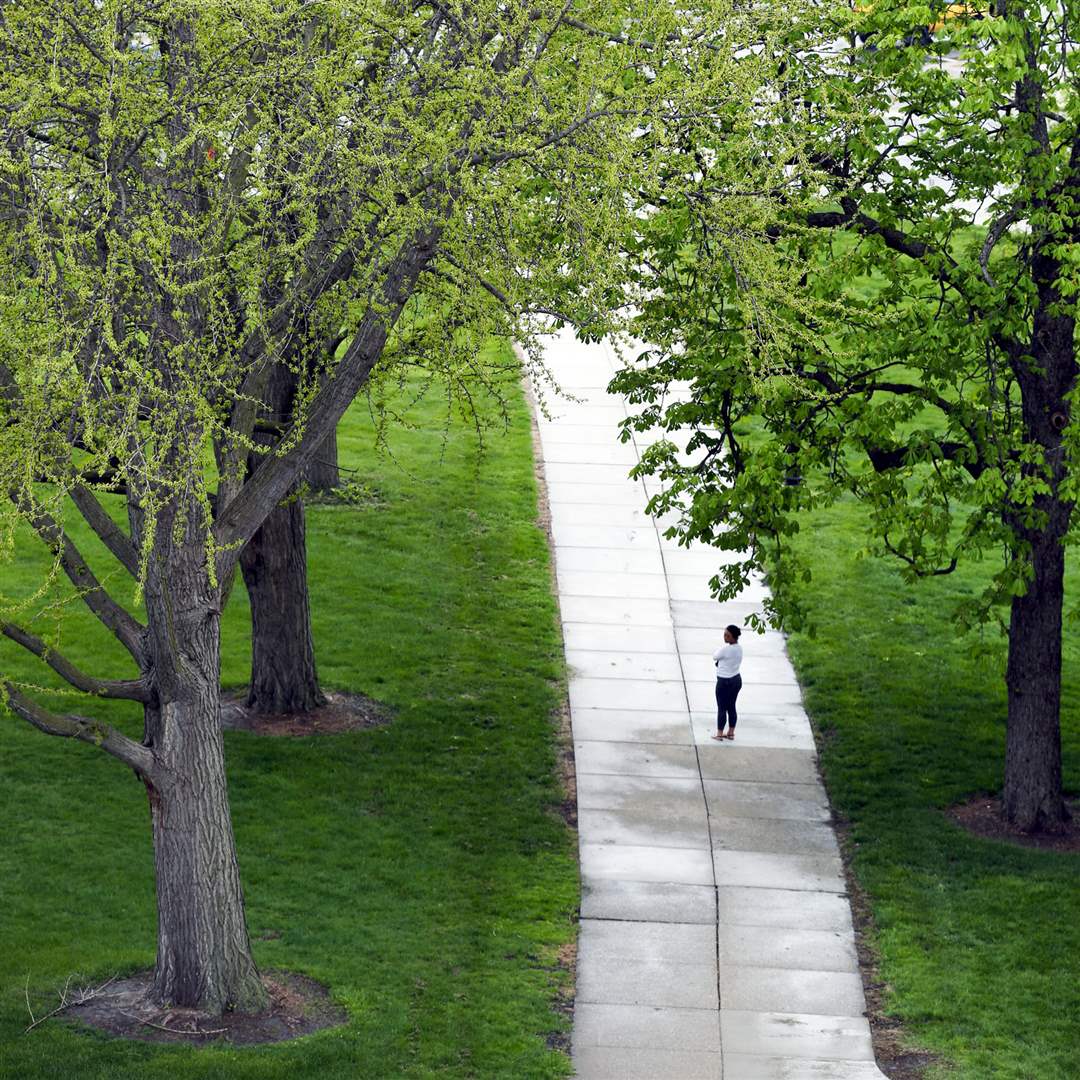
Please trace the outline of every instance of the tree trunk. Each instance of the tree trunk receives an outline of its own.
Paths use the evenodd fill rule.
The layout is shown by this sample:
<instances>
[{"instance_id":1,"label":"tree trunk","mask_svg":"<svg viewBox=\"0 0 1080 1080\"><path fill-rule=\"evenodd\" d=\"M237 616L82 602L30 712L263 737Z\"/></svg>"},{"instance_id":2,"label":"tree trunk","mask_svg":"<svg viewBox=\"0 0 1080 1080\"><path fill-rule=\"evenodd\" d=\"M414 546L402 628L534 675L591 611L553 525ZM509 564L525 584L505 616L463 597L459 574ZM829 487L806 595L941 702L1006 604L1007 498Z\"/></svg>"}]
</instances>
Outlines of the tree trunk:
<instances>
[{"instance_id":1,"label":"tree trunk","mask_svg":"<svg viewBox=\"0 0 1080 1080\"><path fill-rule=\"evenodd\" d=\"M1076 384L1075 321L1062 301L1059 284L1062 269L1055 256L1038 249L1031 259L1032 277L1039 293L1033 316L1030 355L1019 354L1012 359L1020 394L1025 437L1040 448L1042 461L1026 461L1021 468L1022 478L1036 493L1030 506L1015 506L1006 518L1023 547L1022 556L1030 560L1032 575L1025 595L1012 598L1007 673L1008 706L1005 777L1003 797L1005 815L1011 823L1027 831L1060 829L1070 816L1062 793L1060 715L1065 542L1074 505L1061 496L1068 478L1063 434L1070 425L1070 399Z\"/></svg>"},{"instance_id":2,"label":"tree trunk","mask_svg":"<svg viewBox=\"0 0 1080 1080\"><path fill-rule=\"evenodd\" d=\"M1062 615L1065 551L1059 537L1043 533L1032 553L1034 576L1025 595L1012 599L1007 673L1008 705L1005 776L1003 799L1005 815L1010 822L1027 831L1057 829L1069 816L1062 792L1060 725L1062 641Z\"/></svg>"},{"instance_id":3,"label":"tree trunk","mask_svg":"<svg viewBox=\"0 0 1080 1080\"><path fill-rule=\"evenodd\" d=\"M251 605L252 633L252 671L247 706L257 712L272 714L306 712L326 704L318 682L311 625L307 570L305 511L299 485L295 485L285 500L271 511L241 553L240 562ZM297 376L281 363L272 370L266 392L268 429L255 434L256 441L270 450L276 442L276 430L290 421L297 387ZM253 452L248 459L249 472L254 470L262 459Z\"/></svg>"},{"instance_id":4,"label":"tree trunk","mask_svg":"<svg viewBox=\"0 0 1080 1080\"><path fill-rule=\"evenodd\" d=\"M154 843L158 913L158 945L153 992L159 1002L218 1013L227 1009L255 1011L268 1001L252 956L231 822L220 720L220 596L208 577L200 508L191 504L180 519L185 522L178 534L176 514L163 514L157 522L156 559L151 560L146 580L147 643L156 701L144 711L145 741L157 761L152 780L147 780Z\"/></svg>"},{"instance_id":5,"label":"tree trunk","mask_svg":"<svg viewBox=\"0 0 1080 1080\"><path fill-rule=\"evenodd\" d=\"M247 928L228 799L216 688L211 696L163 705L160 718L162 729L183 732L156 752L169 771L169 780L149 789L155 858L158 917L158 941L152 993L163 1004L202 1009L217 1014L226 1010L257 1011L267 1005L266 993L253 960Z\"/></svg>"},{"instance_id":6,"label":"tree trunk","mask_svg":"<svg viewBox=\"0 0 1080 1080\"><path fill-rule=\"evenodd\" d=\"M320 447L307 471L307 483L314 492L322 494L330 494L340 486L340 475L338 461L338 452L337 435L335 429Z\"/></svg>"},{"instance_id":7,"label":"tree trunk","mask_svg":"<svg viewBox=\"0 0 1080 1080\"><path fill-rule=\"evenodd\" d=\"M252 674L247 706L260 713L287 713L306 712L326 704L318 682L311 626L307 576L305 514L302 500L296 495L273 510L241 554L241 569L250 599L252 626Z\"/></svg>"}]
</instances>

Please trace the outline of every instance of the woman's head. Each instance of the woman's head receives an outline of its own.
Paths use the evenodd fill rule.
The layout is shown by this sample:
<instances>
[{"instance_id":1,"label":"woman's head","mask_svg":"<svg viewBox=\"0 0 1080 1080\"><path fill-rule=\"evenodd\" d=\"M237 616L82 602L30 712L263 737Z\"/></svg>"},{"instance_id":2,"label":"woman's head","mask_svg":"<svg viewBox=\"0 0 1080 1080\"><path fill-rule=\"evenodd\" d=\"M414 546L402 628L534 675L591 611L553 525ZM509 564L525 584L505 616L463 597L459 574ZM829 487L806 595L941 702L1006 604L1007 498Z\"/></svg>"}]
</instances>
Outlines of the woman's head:
<instances>
[{"instance_id":1,"label":"woman's head","mask_svg":"<svg viewBox=\"0 0 1080 1080\"><path fill-rule=\"evenodd\" d=\"M730 643L737 643L741 634L741 630L739 627L732 624L727 626L724 633L725 639Z\"/></svg>"}]
</instances>

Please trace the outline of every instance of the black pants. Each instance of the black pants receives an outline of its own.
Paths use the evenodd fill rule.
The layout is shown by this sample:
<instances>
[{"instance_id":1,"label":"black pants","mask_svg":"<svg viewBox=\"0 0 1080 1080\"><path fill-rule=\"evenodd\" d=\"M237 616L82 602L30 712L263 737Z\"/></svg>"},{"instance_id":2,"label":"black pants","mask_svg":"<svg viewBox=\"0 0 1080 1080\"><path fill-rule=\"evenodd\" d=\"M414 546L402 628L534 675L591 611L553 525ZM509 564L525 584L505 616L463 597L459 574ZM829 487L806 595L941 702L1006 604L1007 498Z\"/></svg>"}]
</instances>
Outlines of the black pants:
<instances>
[{"instance_id":1,"label":"black pants","mask_svg":"<svg viewBox=\"0 0 1080 1080\"><path fill-rule=\"evenodd\" d=\"M728 678L717 678L715 692L717 707L717 719L718 731L724 731L725 723L734 731L737 722L736 701L742 686L741 674Z\"/></svg>"}]
</instances>

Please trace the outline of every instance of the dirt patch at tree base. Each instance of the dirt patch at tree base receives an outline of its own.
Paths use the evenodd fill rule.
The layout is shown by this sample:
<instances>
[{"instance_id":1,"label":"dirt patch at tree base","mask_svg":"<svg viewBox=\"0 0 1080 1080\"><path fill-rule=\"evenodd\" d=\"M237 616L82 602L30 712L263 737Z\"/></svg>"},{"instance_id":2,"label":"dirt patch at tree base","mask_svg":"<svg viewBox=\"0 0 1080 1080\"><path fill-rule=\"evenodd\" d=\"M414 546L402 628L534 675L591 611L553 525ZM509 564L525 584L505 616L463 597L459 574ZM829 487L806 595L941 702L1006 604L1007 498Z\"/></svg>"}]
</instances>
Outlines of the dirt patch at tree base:
<instances>
[{"instance_id":1,"label":"dirt patch at tree base","mask_svg":"<svg viewBox=\"0 0 1080 1080\"><path fill-rule=\"evenodd\" d=\"M246 706L246 691L221 696L222 726L228 730L240 730L259 735L293 737L335 734L384 726L392 720L393 713L389 707L362 694L349 694L338 692L326 692L327 704L317 709L305 712L273 714L255 712Z\"/></svg>"},{"instance_id":2,"label":"dirt patch at tree base","mask_svg":"<svg viewBox=\"0 0 1080 1080\"><path fill-rule=\"evenodd\" d=\"M182 1043L200 1045L220 1041L236 1045L251 1045L284 1041L347 1023L347 1012L332 1001L326 988L316 981L305 976L277 971L263 974L263 982L270 997L270 1008L258 1014L231 1012L216 1016L192 1009L160 1006L149 999L153 973L147 972L110 982L101 988L72 995L74 1002L89 995L83 1003L70 1005L61 1013L64 1018L116 1037L159 1043Z\"/></svg>"},{"instance_id":3,"label":"dirt patch at tree base","mask_svg":"<svg viewBox=\"0 0 1080 1080\"><path fill-rule=\"evenodd\" d=\"M1005 818L1002 809L1002 800L996 796L983 794L951 807L945 812L949 818L970 834L1019 846L1060 853L1080 853L1080 800L1074 800L1068 804L1073 818L1060 831L1050 832L1027 833L1010 824Z\"/></svg>"}]
</instances>

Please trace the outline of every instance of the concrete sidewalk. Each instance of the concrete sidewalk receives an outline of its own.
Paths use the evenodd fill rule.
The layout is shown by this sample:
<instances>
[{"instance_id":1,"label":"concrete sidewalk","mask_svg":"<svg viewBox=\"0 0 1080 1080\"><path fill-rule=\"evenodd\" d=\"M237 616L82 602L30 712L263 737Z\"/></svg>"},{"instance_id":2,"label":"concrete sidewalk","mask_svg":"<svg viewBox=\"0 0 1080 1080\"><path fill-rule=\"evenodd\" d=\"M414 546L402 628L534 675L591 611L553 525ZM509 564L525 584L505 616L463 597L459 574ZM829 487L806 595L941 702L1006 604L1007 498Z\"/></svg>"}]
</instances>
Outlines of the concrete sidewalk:
<instances>
[{"instance_id":1,"label":"concrete sidewalk","mask_svg":"<svg viewBox=\"0 0 1080 1080\"><path fill-rule=\"evenodd\" d=\"M550 337L546 360L559 385L582 402L551 401L552 419L538 418L551 514L576 756L583 897L573 1041L574 1064L582 1080L878 1080L840 859L800 693L780 635L747 633L736 742L712 742L715 723L713 652L727 623L743 624L765 595L760 584L725 606L710 600L707 583L724 553L678 547L644 511L646 488L625 475L637 459L637 446L618 443L615 424L626 414L624 403L604 390L617 365L606 345L583 345L566 332Z\"/></svg>"}]
</instances>

